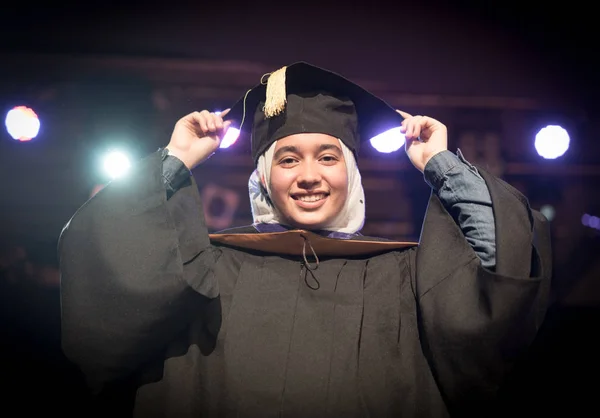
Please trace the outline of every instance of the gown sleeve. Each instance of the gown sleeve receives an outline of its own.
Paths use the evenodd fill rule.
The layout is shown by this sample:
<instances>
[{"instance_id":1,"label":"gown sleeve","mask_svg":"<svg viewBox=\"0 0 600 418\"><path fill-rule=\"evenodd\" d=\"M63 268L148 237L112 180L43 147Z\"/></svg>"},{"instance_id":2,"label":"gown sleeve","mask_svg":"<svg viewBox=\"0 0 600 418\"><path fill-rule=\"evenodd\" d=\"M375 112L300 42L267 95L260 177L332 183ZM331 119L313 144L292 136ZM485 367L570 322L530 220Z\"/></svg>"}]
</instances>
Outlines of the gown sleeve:
<instances>
[{"instance_id":1,"label":"gown sleeve","mask_svg":"<svg viewBox=\"0 0 600 418\"><path fill-rule=\"evenodd\" d=\"M418 315L422 346L435 378L451 412L459 416L488 416L489 407L497 402L499 388L519 357L533 341L545 315L551 274L550 232L546 217L530 208L527 200L522 194L505 182L478 168L490 191L496 232L496 263L493 271L484 267L458 226L436 195L431 194L416 256L415 288L418 305Z\"/></svg>"},{"instance_id":2,"label":"gown sleeve","mask_svg":"<svg viewBox=\"0 0 600 418\"><path fill-rule=\"evenodd\" d=\"M197 311L218 296L218 285L213 273L220 254L210 244L198 191L193 178L168 200L162 170L162 158L158 152L146 158L125 178L112 182L82 206L62 230L58 246L61 280L62 347L66 357L79 367L93 392L98 394L108 384L125 380L147 363L156 361L177 335L185 331Z\"/></svg>"}]
</instances>

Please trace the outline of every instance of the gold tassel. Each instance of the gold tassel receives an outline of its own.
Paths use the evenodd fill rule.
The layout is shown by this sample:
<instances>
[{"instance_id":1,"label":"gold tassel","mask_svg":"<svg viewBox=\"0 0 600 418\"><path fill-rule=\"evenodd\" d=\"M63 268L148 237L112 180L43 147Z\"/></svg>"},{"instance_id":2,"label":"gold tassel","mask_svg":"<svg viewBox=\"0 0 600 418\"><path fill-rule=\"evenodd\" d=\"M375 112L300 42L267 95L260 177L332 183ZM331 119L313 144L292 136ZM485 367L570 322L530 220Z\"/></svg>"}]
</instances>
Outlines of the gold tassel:
<instances>
[{"instance_id":1,"label":"gold tassel","mask_svg":"<svg viewBox=\"0 0 600 418\"><path fill-rule=\"evenodd\" d=\"M287 101L286 86L286 71L287 67L284 67L270 74L267 81L266 96L264 111L266 117L270 118L279 114L284 110Z\"/></svg>"}]
</instances>

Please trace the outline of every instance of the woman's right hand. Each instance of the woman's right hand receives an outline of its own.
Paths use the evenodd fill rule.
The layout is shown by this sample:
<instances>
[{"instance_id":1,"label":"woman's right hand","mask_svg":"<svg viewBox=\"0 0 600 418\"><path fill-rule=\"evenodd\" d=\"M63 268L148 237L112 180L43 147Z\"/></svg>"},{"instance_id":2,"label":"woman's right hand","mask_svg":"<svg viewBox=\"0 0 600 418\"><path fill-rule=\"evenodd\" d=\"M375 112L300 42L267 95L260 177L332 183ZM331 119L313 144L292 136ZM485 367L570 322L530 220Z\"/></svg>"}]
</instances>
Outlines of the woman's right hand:
<instances>
[{"instance_id":1,"label":"woman's right hand","mask_svg":"<svg viewBox=\"0 0 600 418\"><path fill-rule=\"evenodd\" d=\"M218 115L204 110L200 112L194 112L185 116L178 121L175 126L169 143L166 148L168 149L170 154L181 160L186 166L190 170L206 160L219 148L220 144L232 121L223 121L223 117L229 112L229 108Z\"/></svg>"}]
</instances>

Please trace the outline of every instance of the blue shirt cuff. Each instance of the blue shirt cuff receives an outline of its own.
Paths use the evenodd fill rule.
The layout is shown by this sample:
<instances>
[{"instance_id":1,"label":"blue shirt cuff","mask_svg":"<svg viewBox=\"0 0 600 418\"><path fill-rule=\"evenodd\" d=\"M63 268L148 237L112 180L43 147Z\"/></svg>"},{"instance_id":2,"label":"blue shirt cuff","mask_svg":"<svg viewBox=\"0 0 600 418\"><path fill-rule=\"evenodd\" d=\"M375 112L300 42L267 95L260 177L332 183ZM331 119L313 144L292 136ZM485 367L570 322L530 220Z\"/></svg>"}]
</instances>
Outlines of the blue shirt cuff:
<instances>
[{"instance_id":1,"label":"blue shirt cuff","mask_svg":"<svg viewBox=\"0 0 600 418\"><path fill-rule=\"evenodd\" d=\"M445 150L433 156L426 165L423 172L426 183L436 192L440 190L446 181L447 173L456 167L461 165L479 177L479 174L476 168L466 160L461 151L458 148L456 154L448 150Z\"/></svg>"}]
</instances>

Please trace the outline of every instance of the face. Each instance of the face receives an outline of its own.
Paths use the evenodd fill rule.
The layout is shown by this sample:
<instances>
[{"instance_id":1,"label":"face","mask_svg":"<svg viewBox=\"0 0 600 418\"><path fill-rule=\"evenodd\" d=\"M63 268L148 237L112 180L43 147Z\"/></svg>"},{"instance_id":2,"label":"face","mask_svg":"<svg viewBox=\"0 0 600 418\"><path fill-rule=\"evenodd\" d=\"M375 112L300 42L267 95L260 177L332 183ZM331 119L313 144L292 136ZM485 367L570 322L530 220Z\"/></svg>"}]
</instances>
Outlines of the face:
<instances>
[{"instance_id":1,"label":"face","mask_svg":"<svg viewBox=\"0 0 600 418\"><path fill-rule=\"evenodd\" d=\"M270 185L273 202L280 211L288 224L297 228L306 229L319 229L327 225L343 208L348 195L348 180L346 166L340 144L338 139L329 135L312 133L303 133L289 136L277 141L272 163Z\"/></svg>"}]
</instances>

